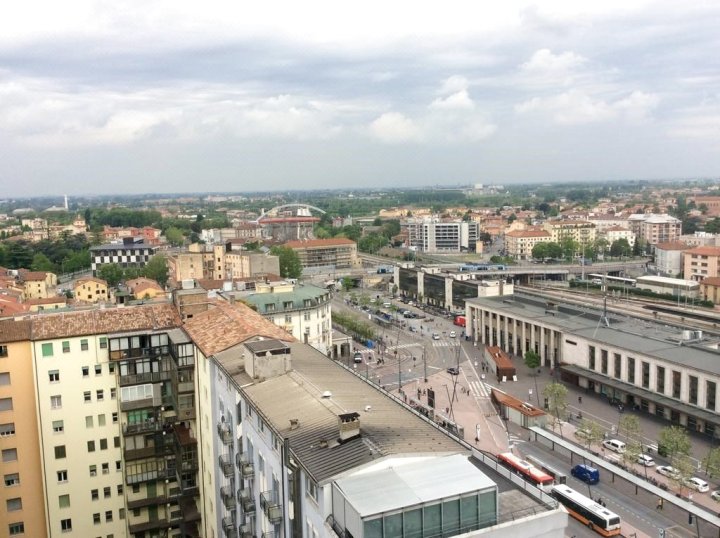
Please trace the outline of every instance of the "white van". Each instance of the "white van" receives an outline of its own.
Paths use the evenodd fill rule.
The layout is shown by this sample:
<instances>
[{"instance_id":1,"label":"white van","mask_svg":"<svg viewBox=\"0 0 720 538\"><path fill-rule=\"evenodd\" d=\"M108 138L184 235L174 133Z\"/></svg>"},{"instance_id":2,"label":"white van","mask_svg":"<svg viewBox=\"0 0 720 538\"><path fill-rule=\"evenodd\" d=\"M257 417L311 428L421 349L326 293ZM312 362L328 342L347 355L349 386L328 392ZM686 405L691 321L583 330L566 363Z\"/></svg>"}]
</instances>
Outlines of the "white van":
<instances>
[{"instance_id":1,"label":"white van","mask_svg":"<svg viewBox=\"0 0 720 538\"><path fill-rule=\"evenodd\" d=\"M625 452L626 447L626 443L616 439L609 439L603 441L602 445L606 448L617 453L621 454Z\"/></svg>"}]
</instances>

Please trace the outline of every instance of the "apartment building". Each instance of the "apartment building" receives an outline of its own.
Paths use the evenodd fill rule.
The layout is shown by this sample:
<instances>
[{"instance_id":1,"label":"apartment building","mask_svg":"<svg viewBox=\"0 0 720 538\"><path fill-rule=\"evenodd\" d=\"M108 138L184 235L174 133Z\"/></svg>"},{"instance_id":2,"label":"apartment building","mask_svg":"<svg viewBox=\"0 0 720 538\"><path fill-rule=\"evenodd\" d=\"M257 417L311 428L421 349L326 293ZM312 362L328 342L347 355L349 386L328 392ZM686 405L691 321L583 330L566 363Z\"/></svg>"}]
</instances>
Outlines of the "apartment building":
<instances>
[{"instance_id":1,"label":"apartment building","mask_svg":"<svg viewBox=\"0 0 720 538\"><path fill-rule=\"evenodd\" d=\"M407 230L408 246L424 252L448 252L475 251L479 235L479 224L473 221L469 222L464 222L460 220L453 220L430 218L423 219L409 219L401 223L402 229Z\"/></svg>"},{"instance_id":2,"label":"apartment building","mask_svg":"<svg viewBox=\"0 0 720 538\"><path fill-rule=\"evenodd\" d=\"M24 290L24 299L42 299L47 298L55 294L55 286L57 286L57 277L54 273L37 271L19 271L18 278Z\"/></svg>"},{"instance_id":3,"label":"apartment building","mask_svg":"<svg viewBox=\"0 0 720 538\"><path fill-rule=\"evenodd\" d=\"M279 257L268 253L249 251L232 250L230 242L222 245L216 245L206 250L194 250L198 247L193 247L194 251L172 254L167 257L170 280L178 284L184 280L200 280L204 279L223 280L243 279L266 274L276 275L280 274Z\"/></svg>"},{"instance_id":4,"label":"apartment building","mask_svg":"<svg viewBox=\"0 0 720 538\"><path fill-rule=\"evenodd\" d=\"M663 214L634 214L629 216L628 221L630 225L630 229L636 234L636 240L640 241L645 245L655 245L659 243L664 243L677 241L682 233L682 224L680 220L669 215Z\"/></svg>"},{"instance_id":5,"label":"apartment building","mask_svg":"<svg viewBox=\"0 0 720 538\"><path fill-rule=\"evenodd\" d=\"M655 264L659 275L675 277L683 272L683 252L689 250L689 246L683 242L678 241L673 242L659 243L655 246Z\"/></svg>"},{"instance_id":6,"label":"apartment building","mask_svg":"<svg viewBox=\"0 0 720 538\"><path fill-rule=\"evenodd\" d=\"M123 237L121 242L95 246L90 248L91 260L91 267L93 276L97 276L97 270L102 266L108 264L117 264L123 268L132 267L143 268L156 252L156 247L152 246L141 239L133 237Z\"/></svg>"},{"instance_id":7,"label":"apartment building","mask_svg":"<svg viewBox=\"0 0 720 538\"><path fill-rule=\"evenodd\" d=\"M354 241L344 238L331 238L286 242L284 246L291 248L298 254L303 269L326 269L330 270L339 269L351 269L359 267L360 263L357 253L357 245Z\"/></svg>"},{"instance_id":8,"label":"apartment building","mask_svg":"<svg viewBox=\"0 0 720 538\"><path fill-rule=\"evenodd\" d=\"M1 320L0 325L0 467L3 481L0 485L0 538L19 536L46 537L46 515L42 500L44 499L41 466L40 438L38 432L31 343L30 338L32 328L30 321Z\"/></svg>"},{"instance_id":9,"label":"apartment building","mask_svg":"<svg viewBox=\"0 0 720 538\"><path fill-rule=\"evenodd\" d=\"M620 226L612 226L605 228L602 231L598 230L598 235L604 237L607 242L609 248L614 242L622 239L626 240L631 248L634 247L636 239L633 231L626 227Z\"/></svg>"},{"instance_id":10,"label":"apartment building","mask_svg":"<svg viewBox=\"0 0 720 538\"><path fill-rule=\"evenodd\" d=\"M539 229L528 229L524 230L517 230L511 231L505 234L505 247L507 255L519 260L529 259L532 258L532 250L538 243L547 242L551 242L552 236L548 231Z\"/></svg>"},{"instance_id":11,"label":"apartment building","mask_svg":"<svg viewBox=\"0 0 720 538\"><path fill-rule=\"evenodd\" d=\"M596 240L596 230L595 225L591 222L580 220L548 220L543 225L544 229L551 234L551 242L560 243L566 239L570 239L582 245L590 245Z\"/></svg>"},{"instance_id":12,"label":"apartment building","mask_svg":"<svg viewBox=\"0 0 720 538\"><path fill-rule=\"evenodd\" d=\"M289 333L296 339L326 353L332 346L332 331L330 306L331 296L327 289L311 285L299 285L284 281L272 283L256 283L255 292L247 294L233 294L253 307L266 318Z\"/></svg>"},{"instance_id":13,"label":"apartment building","mask_svg":"<svg viewBox=\"0 0 720 538\"><path fill-rule=\"evenodd\" d=\"M685 279L690 280L700 281L706 278L720 276L719 267L720 269L720 247L697 247L683 252L683 274Z\"/></svg>"},{"instance_id":14,"label":"apartment building","mask_svg":"<svg viewBox=\"0 0 720 538\"><path fill-rule=\"evenodd\" d=\"M83 277L76 280L73 286L73 295L76 301L90 303L107 302L109 298L107 281L94 277Z\"/></svg>"}]
</instances>

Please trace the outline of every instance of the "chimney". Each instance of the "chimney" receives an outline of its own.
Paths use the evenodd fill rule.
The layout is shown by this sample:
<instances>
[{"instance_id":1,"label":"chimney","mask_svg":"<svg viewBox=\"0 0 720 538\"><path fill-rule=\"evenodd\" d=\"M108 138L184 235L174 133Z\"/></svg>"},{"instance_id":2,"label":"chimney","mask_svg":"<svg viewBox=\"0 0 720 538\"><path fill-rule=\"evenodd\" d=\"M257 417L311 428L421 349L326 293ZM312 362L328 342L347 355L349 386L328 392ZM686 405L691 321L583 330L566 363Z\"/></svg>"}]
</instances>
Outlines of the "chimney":
<instances>
[{"instance_id":1,"label":"chimney","mask_svg":"<svg viewBox=\"0 0 720 538\"><path fill-rule=\"evenodd\" d=\"M356 437L360 437L360 415L355 412L338 415L339 431L339 442L343 443Z\"/></svg>"}]
</instances>

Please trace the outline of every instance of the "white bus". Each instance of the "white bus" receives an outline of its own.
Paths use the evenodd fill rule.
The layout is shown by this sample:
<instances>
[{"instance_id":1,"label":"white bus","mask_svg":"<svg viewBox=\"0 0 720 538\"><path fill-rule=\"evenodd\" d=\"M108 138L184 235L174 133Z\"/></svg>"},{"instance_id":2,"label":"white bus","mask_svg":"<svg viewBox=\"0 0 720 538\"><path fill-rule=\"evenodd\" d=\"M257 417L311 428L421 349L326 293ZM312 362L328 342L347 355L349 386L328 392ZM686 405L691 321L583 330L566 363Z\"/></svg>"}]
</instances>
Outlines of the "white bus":
<instances>
[{"instance_id":1,"label":"white bus","mask_svg":"<svg viewBox=\"0 0 720 538\"><path fill-rule=\"evenodd\" d=\"M570 515L593 530L604 536L612 536L619 535L621 531L621 526L620 517L598 503L565 485L557 485L552 488L552 496L565 506Z\"/></svg>"}]
</instances>

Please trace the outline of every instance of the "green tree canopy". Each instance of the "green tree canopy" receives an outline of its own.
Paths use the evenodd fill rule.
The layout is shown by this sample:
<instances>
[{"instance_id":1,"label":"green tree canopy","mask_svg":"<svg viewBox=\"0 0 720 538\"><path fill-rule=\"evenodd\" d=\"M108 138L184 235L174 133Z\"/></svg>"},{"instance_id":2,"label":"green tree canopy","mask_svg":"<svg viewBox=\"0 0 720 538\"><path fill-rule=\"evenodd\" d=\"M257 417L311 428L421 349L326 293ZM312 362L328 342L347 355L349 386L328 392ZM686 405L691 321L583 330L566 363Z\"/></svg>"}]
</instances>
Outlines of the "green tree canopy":
<instances>
[{"instance_id":1,"label":"green tree canopy","mask_svg":"<svg viewBox=\"0 0 720 538\"><path fill-rule=\"evenodd\" d=\"M31 270L36 271L55 272L56 270L55 266L45 254L41 253L36 253L33 258L30 268Z\"/></svg>"},{"instance_id":2,"label":"green tree canopy","mask_svg":"<svg viewBox=\"0 0 720 538\"><path fill-rule=\"evenodd\" d=\"M168 280L168 270L166 257L161 254L157 254L151 258L142 270L142 275L146 277L157 281L160 285L165 286Z\"/></svg>"},{"instance_id":3,"label":"green tree canopy","mask_svg":"<svg viewBox=\"0 0 720 538\"><path fill-rule=\"evenodd\" d=\"M540 355L533 350L528 349L524 355L524 359L525 365L529 367L530 369L534 370L540 366L541 360Z\"/></svg>"},{"instance_id":4,"label":"green tree canopy","mask_svg":"<svg viewBox=\"0 0 720 538\"><path fill-rule=\"evenodd\" d=\"M667 453L668 457L672 458L677 455L682 454L689 454L691 447L691 443L686 431L682 428L677 426L670 426L662 429L659 434L658 443L664 448Z\"/></svg>"},{"instance_id":5,"label":"green tree canopy","mask_svg":"<svg viewBox=\"0 0 720 538\"><path fill-rule=\"evenodd\" d=\"M97 271L97 276L107 282L109 286L114 287L122 280L124 276L124 272L122 267L115 263L109 264L104 264L99 267Z\"/></svg>"},{"instance_id":6,"label":"green tree canopy","mask_svg":"<svg viewBox=\"0 0 720 538\"><path fill-rule=\"evenodd\" d=\"M169 226L165 231L165 236L168 242L173 246L179 246L183 245L185 238L182 231L178 228L173 226Z\"/></svg>"},{"instance_id":7,"label":"green tree canopy","mask_svg":"<svg viewBox=\"0 0 720 538\"><path fill-rule=\"evenodd\" d=\"M632 253L632 248L629 243L627 239L621 238L616 240L611 244L610 251L611 256L619 257L622 256L630 256Z\"/></svg>"},{"instance_id":8,"label":"green tree canopy","mask_svg":"<svg viewBox=\"0 0 720 538\"><path fill-rule=\"evenodd\" d=\"M279 257L280 273L283 278L299 278L302 274L303 267L302 266L298 255L292 248L283 246L275 246L271 248L271 254L275 255Z\"/></svg>"},{"instance_id":9,"label":"green tree canopy","mask_svg":"<svg viewBox=\"0 0 720 538\"><path fill-rule=\"evenodd\" d=\"M543 390L543 396L548 400L548 408L551 414L555 419L556 423L560 424L565 419L568 404L567 399L568 390L565 386L557 382L553 382L545 386ZM561 438L562 436L562 429L560 429Z\"/></svg>"}]
</instances>

